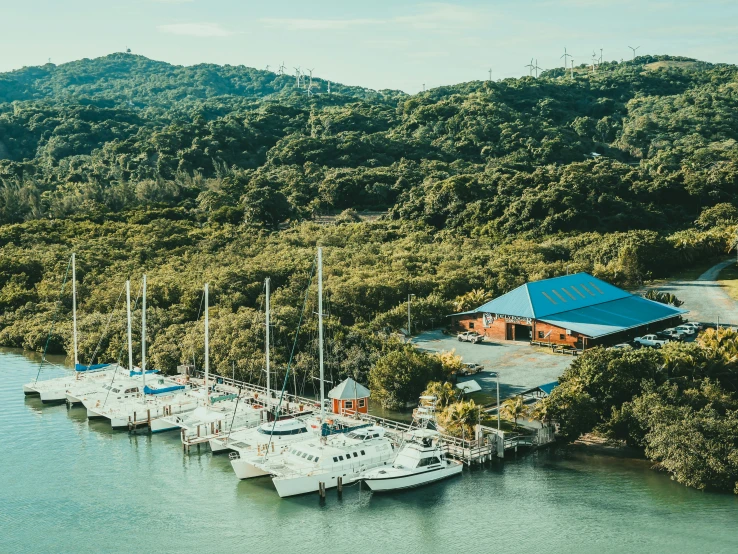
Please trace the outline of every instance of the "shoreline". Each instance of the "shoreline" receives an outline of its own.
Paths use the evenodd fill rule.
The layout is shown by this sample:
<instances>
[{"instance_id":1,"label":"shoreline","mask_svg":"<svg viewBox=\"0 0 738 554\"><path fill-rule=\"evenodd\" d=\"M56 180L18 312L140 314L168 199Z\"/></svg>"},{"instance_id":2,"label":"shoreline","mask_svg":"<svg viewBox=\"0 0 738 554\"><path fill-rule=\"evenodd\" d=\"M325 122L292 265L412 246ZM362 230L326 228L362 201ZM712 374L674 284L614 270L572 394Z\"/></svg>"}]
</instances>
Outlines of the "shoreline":
<instances>
[{"instance_id":1,"label":"shoreline","mask_svg":"<svg viewBox=\"0 0 738 554\"><path fill-rule=\"evenodd\" d=\"M583 435L573 442L566 445L566 448L585 453L603 455L620 458L625 458L641 460L648 460L643 451L637 448L627 445L622 441L614 441L588 433Z\"/></svg>"}]
</instances>

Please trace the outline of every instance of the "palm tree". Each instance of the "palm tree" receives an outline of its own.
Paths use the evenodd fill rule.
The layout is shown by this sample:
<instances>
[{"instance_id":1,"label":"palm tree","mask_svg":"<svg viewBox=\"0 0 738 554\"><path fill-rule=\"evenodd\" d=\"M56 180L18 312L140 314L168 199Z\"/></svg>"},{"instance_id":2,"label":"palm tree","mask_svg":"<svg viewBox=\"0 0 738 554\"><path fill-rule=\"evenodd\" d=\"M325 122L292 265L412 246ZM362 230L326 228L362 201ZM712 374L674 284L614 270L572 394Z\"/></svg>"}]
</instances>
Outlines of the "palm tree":
<instances>
[{"instance_id":1,"label":"palm tree","mask_svg":"<svg viewBox=\"0 0 738 554\"><path fill-rule=\"evenodd\" d=\"M479 422L480 416L480 411L473 400L466 402L457 402L451 405L443 412L442 417L446 428L457 434L461 434L462 438L466 438L467 433L470 437L473 433L473 427Z\"/></svg>"},{"instance_id":2,"label":"palm tree","mask_svg":"<svg viewBox=\"0 0 738 554\"><path fill-rule=\"evenodd\" d=\"M543 428L544 424L548 422L550 418L548 411L548 407L546 403L541 400L534 405L530 411L529 415L532 419L540 423Z\"/></svg>"},{"instance_id":3,"label":"palm tree","mask_svg":"<svg viewBox=\"0 0 738 554\"><path fill-rule=\"evenodd\" d=\"M425 391L421 394L424 396L432 396L436 397L438 407L441 408L448 406L457 400L459 391L451 383L447 382L442 383L437 381L435 382L430 382Z\"/></svg>"},{"instance_id":4,"label":"palm tree","mask_svg":"<svg viewBox=\"0 0 738 554\"><path fill-rule=\"evenodd\" d=\"M501 407L501 414L508 419L512 419L514 422L514 429L518 428L517 420L523 417L527 416L530 410L528 406L524 402L522 396L519 396L506 400Z\"/></svg>"}]
</instances>

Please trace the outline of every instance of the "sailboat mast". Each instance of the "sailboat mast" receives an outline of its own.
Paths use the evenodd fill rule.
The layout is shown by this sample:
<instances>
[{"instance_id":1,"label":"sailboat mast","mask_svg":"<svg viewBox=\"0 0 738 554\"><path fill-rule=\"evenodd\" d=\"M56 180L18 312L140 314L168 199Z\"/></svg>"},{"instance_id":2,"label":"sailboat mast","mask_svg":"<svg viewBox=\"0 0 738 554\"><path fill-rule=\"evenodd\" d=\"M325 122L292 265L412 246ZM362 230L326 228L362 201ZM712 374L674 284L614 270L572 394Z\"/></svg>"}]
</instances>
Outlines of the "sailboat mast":
<instances>
[{"instance_id":1,"label":"sailboat mast","mask_svg":"<svg viewBox=\"0 0 738 554\"><path fill-rule=\"evenodd\" d=\"M270 389L271 382L270 377L271 370L270 369L270 278L266 278L265 283L266 292L265 311L266 324L265 345L266 376L266 394L267 410L268 408L271 394Z\"/></svg>"},{"instance_id":2,"label":"sailboat mast","mask_svg":"<svg viewBox=\"0 0 738 554\"><path fill-rule=\"evenodd\" d=\"M205 299L205 373L206 405L209 399L209 285L207 282L204 289Z\"/></svg>"},{"instance_id":3,"label":"sailboat mast","mask_svg":"<svg viewBox=\"0 0 738 554\"><path fill-rule=\"evenodd\" d=\"M318 309L319 331L319 359L320 381L320 406L321 410L320 415L322 421L325 416L325 392L324 369L324 356L323 333L323 293L322 252L322 248L318 248Z\"/></svg>"},{"instance_id":4,"label":"sailboat mast","mask_svg":"<svg viewBox=\"0 0 738 554\"><path fill-rule=\"evenodd\" d=\"M79 362L78 357L78 344L77 321L76 304L77 306L76 275L76 254L72 252L72 293L73 331L73 350L75 369Z\"/></svg>"},{"instance_id":5,"label":"sailboat mast","mask_svg":"<svg viewBox=\"0 0 738 554\"><path fill-rule=\"evenodd\" d=\"M127 313L127 331L128 353L128 365L129 371L133 371L133 361L132 338L132 327L131 310L130 287L130 280L126 280L126 291Z\"/></svg>"},{"instance_id":6,"label":"sailboat mast","mask_svg":"<svg viewBox=\"0 0 738 554\"><path fill-rule=\"evenodd\" d=\"M143 277L142 298L142 358L141 363L143 386L145 392L146 380L146 276L144 273Z\"/></svg>"}]
</instances>

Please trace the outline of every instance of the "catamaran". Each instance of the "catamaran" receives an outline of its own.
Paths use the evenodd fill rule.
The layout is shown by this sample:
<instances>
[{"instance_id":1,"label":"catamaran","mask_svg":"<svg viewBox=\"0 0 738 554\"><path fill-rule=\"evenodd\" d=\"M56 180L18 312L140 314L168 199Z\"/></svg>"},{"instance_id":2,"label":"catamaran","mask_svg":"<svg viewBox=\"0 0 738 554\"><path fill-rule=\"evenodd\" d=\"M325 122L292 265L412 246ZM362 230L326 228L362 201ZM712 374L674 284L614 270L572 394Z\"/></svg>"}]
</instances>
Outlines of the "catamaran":
<instances>
[{"instance_id":1,"label":"catamaran","mask_svg":"<svg viewBox=\"0 0 738 554\"><path fill-rule=\"evenodd\" d=\"M254 464L262 463L267 453L282 454L294 444L303 441L307 438L318 436L320 428L318 418L308 416L303 418L294 418L265 423L255 428L242 430L229 436L222 437L210 440L211 450L215 442L216 451L228 449L233 451L230 455L231 464L238 479L248 479L270 474Z\"/></svg>"},{"instance_id":2,"label":"catamaran","mask_svg":"<svg viewBox=\"0 0 738 554\"><path fill-rule=\"evenodd\" d=\"M103 402L96 401L94 405L84 402L88 412L88 417L109 418L112 428L128 428L146 423L150 425L154 419L188 411L194 410L202 398L207 398L209 386L197 390L193 395L182 394L193 389L193 384L182 378L174 379L158 375L147 383L146 352L146 274L143 279L142 308L142 337L141 380L143 396L136 396ZM127 281L128 337L129 366L133 366L130 307L130 283ZM157 427L157 431L166 430Z\"/></svg>"},{"instance_id":3,"label":"catamaran","mask_svg":"<svg viewBox=\"0 0 738 554\"><path fill-rule=\"evenodd\" d=\"M26 395L39 395L42 402L46 403L65 402L67 389L82 382L100 383L111 376L118 368L117 364L95 364L85 365L79 363L78 348L77 318L76 309L77 302L76 279L76 256L73 252L71 258L72 280L73 342L74 373L60 377L41 381L37 378L33 382L23 385L23 390ZM45 350L41 363L45 361Z\"/></svg>"}]
</instances>

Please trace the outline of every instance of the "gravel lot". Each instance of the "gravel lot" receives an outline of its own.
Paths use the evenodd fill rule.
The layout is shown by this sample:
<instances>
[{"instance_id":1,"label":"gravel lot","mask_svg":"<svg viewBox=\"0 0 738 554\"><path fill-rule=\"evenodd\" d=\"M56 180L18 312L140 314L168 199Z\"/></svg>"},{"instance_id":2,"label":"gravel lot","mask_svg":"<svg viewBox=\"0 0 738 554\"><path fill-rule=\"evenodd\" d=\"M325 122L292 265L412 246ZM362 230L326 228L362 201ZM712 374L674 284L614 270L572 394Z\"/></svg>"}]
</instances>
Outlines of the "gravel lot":
<instances>
[{"instance_id":1,"label":"gravel lot","mask_svg":"<svg viewBox=\"0 0 738 554\"><path fill-rule=\"evenodd\" d=\"M411 341L421 349L435 352L455 350L463 358L464 362L482 364L486 370L476 375L460 378L459 382L472 379L477 381L486 395L495 397L496 393L496 381L492 371L500 371L500 394L503 399L527 389L557 380L563 371L573 359L570 355L553 354L544 348L530 346L527 342L493 342L487 339L482 344L473 344L459 341L454 337L445 335L439 330L422 333Z\"/></svg>"}]
</instances>

